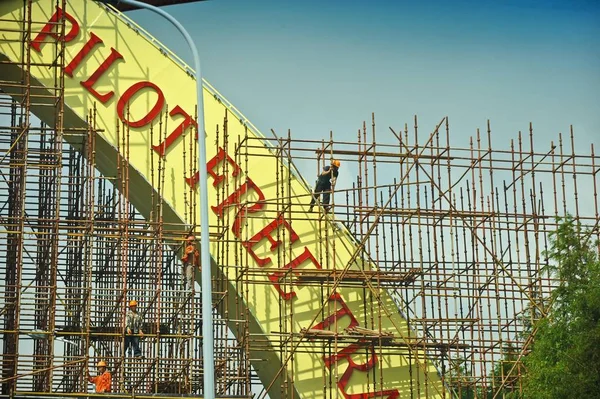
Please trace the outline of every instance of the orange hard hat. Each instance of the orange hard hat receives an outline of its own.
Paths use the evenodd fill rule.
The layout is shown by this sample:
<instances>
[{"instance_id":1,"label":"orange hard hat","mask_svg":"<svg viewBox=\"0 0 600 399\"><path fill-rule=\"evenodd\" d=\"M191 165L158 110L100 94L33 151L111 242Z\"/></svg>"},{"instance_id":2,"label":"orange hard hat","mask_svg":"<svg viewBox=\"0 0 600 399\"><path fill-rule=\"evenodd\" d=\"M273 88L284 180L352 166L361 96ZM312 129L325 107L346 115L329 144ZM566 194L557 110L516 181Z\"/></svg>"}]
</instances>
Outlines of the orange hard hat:
<instances>
[{"instance_id":1,"label":"orange hard hat","mask_svg":"<svg viewBox=\"0 0 600 399\"><path fill-rule=\"evenodd\" d=\"M131 300L129 303L129 307L137 306L137 304L138 304L136 300Z\"/></svg>"},{"instance_id":2,"label":"orange hard hat","mask_svg":"<svg viewBox=\"0 0 600 399\"><path fill-rule=\"evenodd\" d=\"M335 159L333 161L332 159L332 163L331 161L332 165L333 165L339 168L341 163L340 162L339 160Z\"/></svg>"},{"instance_id":3,"label":"orange hard hat","mask_svg":"<svg viewBox=\"0 0 600 399\"><path fill-rule=\"evenodd\" d=\"M99 361L97 365L97 367L107 367L107 365L105 361Z\"/></svg>"}]
</instances>

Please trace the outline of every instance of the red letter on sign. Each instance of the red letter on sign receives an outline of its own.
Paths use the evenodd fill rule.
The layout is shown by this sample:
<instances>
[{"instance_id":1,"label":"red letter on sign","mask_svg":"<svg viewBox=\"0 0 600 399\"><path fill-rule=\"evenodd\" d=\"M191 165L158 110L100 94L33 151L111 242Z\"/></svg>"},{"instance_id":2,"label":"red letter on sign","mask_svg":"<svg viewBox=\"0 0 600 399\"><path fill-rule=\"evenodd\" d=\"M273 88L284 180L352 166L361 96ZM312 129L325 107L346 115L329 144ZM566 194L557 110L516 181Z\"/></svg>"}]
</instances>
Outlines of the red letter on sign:
<instances>
[{"instance_id":1,"label":"red letter on sign","mask_svg":"<svg viewBox=\"0 0 600 399\"><path fill-rule=\"evenodd\" d=\"M31 47L38 52L40 52L41 46L45 39L49 36L53 37L57 41L61 39L58 34L53 32L56 27L59 31L61 21L63 17L72 24L71 28L64 38L65 43L73 40L79 34L79 25L73 16L63 11L61 8L57 7L57 10L46 25L42 29L31 43Z\"/></svg>"},{"instance_id":2,"label":"red letter on sign","mask_svg":"<svg viewBox=\"0 0 600 399\"><path fill-rule=\"evenodd\" d=\"M111 53L109 56L96 70L87 80L81 83L82 87L83 86L102 103L106 103L114 94L114 92L110 91L104 94L100 94L92 87L96 82L110 67L113 63L120 59L123 59L123 56L113 48L111 48Z\"/></svg>"},{"instance_id":3,"label":"red letter on sign","mask_svg":"<svg viewBox=\"0 0 600 399\"><path fill-rule=\"evenodd\" d=\"M278 270L294 269L298 267L308 260L318 269L322 268L310 251L306 246L304 252L282 268ZM280 279L285 276L285 272L279 271L269 275L269 279L273 284L276 289L279 293L285 300L289 300L296 296L296 294L294 291L286 292L282 289L279 283ZM293 273L296 275L298 273Z\"/></svg>"},{"instance_id":4,"label":"red letter on sign","mask_svg":"<svg viewBox=\"0 0 600 399\"><path fill-rule=\"evenodd\" d=\"M159 87L152 83L147 81L142 81L134 84L125 91L120 98L117 105L117 113L121 121L131 127L141 127L150 123L158 116L164 105L165 98L163 93ZM132 97L145 88L149 88L154 90L159 95L154 106L146 115L137 121L131 121L127 119L125 113L127 112L126 107L129 103Z\"/></svg>"},{"instance_id":5,"label":"red letter on sign","mask_svg":"<svg viewBox=\"0 0 600 399\"><path fill-rule=\"evenodd\" d=\"M282 225L290 232L290 236L289 243L292 244L300 238L281 214L277 219L273 220L270 224L266 226L259 232L247 241L243 242L244 246L253 259L257 262L260 267L264 266L271 262L271 257L260 258L256 255L252 248L261 241L266 238L271 244L270 251L273 252L282 242L279 240L275 240L271 234L275 230Z\"/></svg>"},{"instance_id":6,"label":"red letter on sign","mask_svg":"<svg viewBox=\"0 0 600 399\"><path fill-rule=\"evenodd\" d=\"M350 316L350 322L347 328L351 328L355 327L359 325L359 323L339 293L335 293L330 296L329 301L332 302L341 304L341 309L337 310L335 314L331 315L326 318L321 322L311 328L316 329L323 330L331 325L335 324L337 320L344 316Z\"/></svg>"},{"instance_id":7,"label":"red letter on sign","mask_svg":"<svg viewBox=\"0 0 600 399\"><path fill-rule=\"evenodd\" d=\"M363 349L367 349L369 353L367 355L367 361L362 364L357 363L352 359L351 355L358 351L362 347L358 344L352 344L331 357L325 357L324 360L327 367L331 369L331 367L344 358L348 361L348 366L341 377L337 384L343 394L345 399L367 399L377 397L385 397L388 399L394 399L399 397L399 390L393 389L371 392L351 393L346 392L346 387L352 375L355 370L366 373L373 369L377 363L377 358L372 344L368 346L362 346Z\"/></svg>"},{"instance_id":8,"label":"red letter on sign","mask_svg":"<svg viewBox=\"0 0 600 399\"><path fill-rule=\"evenodd\" d=\"M249 177L246 182L237 188L237 190L229 196L226 200L222 201L219 205L215 206L211 206L212 210L219 218L223 218L223 212L226 207L236 206L236 207L240 208L241 206L240 202L243 195L249 192L249 189L253 190L257 193L259 197L258 201L256 201L254 206L259 205L265 205L259 203L264 201L264 196L262 192L254 183Z\"/></svg>"},{"instance_id":9,"label":"red letter on sign","mask_svg":"<svg viewBox=\"0 0 600 399\"><path fill-rule=\"evenodd\" d=\"M212 176L214 180L213 185L215 187L219 185L223 181L225 176L220 174L218 175L214 170L217 165L225 159L226 159L229 164L234 167L232 172L232 176L235 177L241 173L241 169L230 156L226 153L224 149L220 147L217 155L210 160L207 165L207 172Z\"/></svg>"},{"instance_id":10,"label":"red letter on sign","mask_svg":"<svg viewBox=\"0 0 600 399\"><path fill-rule=\"evenodd\" d=\"M233 167L233 172L232 170L231 176L236 177L241 173L241 169L229 155L225 151L224 149L220 147L218 152L207 164L207 173L214 178L213 185L214 187L218 186L224 179L225 175L221 174L217 174L214 169L216 168L218 164L225 160ZM196 172L193 178L186 178L186 183L194 188L195 184L199 181L199 172Z\"/></svg>"},{"instance_id":11,"label":"red letter on sign","mask_svg":"<svg viewBox=\"0 0 600 399\"><path fill-rule=\"evenodd\" d=\"M223 218L223 212L225 208L234 207L238 209L232 228L234 235L239 238L241 231L243 219L248 213L255 213L262 209L265 205L264 201L265 197L261 190L255 184L249 177L245 183L238 187L238 189L225 200L217 206L213 206L211 207L213 211L219 218ZM253 205L248 206L248 203L241 204L241 197L253 191L258 195L258 199L253 202Z\"/></svg>"},{"instance_id":12,"label":"red letter on sign","mask_svg":"<svg viewBox=\"0 0 600 399\"><path fill-rule=\"evenodd\" d=\"M330 369L343 359L348 360L348 366L338 382L338 387L342 392L345 399L366 399L378 397L385 397L388 399L395 399L399 397L399 391L394 389L370 392L356 393L349 393L345 391L353 372L356 370L363 372L368 372L376 366L377 362L377 358L372 345L369 346L365 345L353 344L338 352L337 354L328 357L324 356L323 358L326 365ZM348 306L341 297L339 293L333 293L329 299L330 302L340 303L341 308L318 324L311 328L322 330L334 324L340 318L346 316L350 317L348 328L357 327L359 323L354 316ZM369 350L367 362L363 364L356 363L350 356L362 348Z\"/></svg>"},{"instance_id":13,"label":"red letter on sign","mask_svg":"<svg viewBox=\"0 0 600 399\"><path fill-rule=\"evenodd\" d=\"M83 47L78 53L66 67L64 71L69 77L73 77L73 72L80 64L83 60L92 50L97 44L104 43L101 39L93 33L91 33L91 37Z\"/></svg>"},{"instance_id":14,"label":"red letter on sign","mask_svg":"<svg viewBox=\"0 0 600 399\"><path fill-rule=\"evenodd\" d=\"M155 151L162 157L164 156L166 151L174 142L178 137L182 135L187 128L193 125L193 126L197 127L196 121L189 115L178 105L170 111L169 115L172 116L179 114L184 116L184 119L181 123L163 142L158 145L152 146L153 150Z\"/></svg>"}]
</instances>

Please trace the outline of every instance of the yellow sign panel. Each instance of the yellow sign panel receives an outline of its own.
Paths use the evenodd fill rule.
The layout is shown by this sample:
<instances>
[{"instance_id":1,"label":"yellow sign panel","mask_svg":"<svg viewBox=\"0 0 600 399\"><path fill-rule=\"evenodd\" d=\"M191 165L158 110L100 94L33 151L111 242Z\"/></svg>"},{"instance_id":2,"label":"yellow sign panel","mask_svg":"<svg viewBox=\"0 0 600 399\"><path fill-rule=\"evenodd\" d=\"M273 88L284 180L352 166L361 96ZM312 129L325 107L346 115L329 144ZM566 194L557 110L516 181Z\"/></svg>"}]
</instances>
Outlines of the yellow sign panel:
<instances>
[{"instance_id":1,"label":"yellow sign panel","mask_svg":"<svg viewBox=\"0 0 600 399\"><path fill-rule=\"evenodd\" d=\"M294 269L317 270L333 265L341 271L348 265L351 270L372 269L376 267L356 257L357 246L345 229L329 221L319 222L316 217L297 219L276 212L276 198L288 197L294 212L307 212L310 192L303 183L292 176L284 194L277 191L276 176L287 181L291 174L266 145L253 147L253 156L236 160L235 147L246 136L261 137L236 118L228 118L228 145L207 147L211 225L216 225L219 219L228 226L235 239L224 255L223 264L234 265L239 254L243 254L253 269L252 277L266 283L253 285L246 298L251 320L251 333L266 334L272 348L251 357L269 359L253 365L265 385L278 378L269 393L272 398L280 396L281 369L287 370L296 394L303 398L340 396L348 399L422 397L442 397L443 387L439 375L424 353L411 349L411 359L374 342L338 343L325 353L318 341L302 336L307 329L343 332L346 328L361 327L392 334L397 347L401 345L412 335L393 300L385 290L373 293L380 318L370 316L364 306L365 293L362 288L339 287L328 294L324 305L322 288L294 279L293 285L282 280L294 278ZM150 194L157 189L151 178L162 161L167 181L160 190L166 204L165 221L190 224L188 205L182 195L195 181L183 178L190 169L182 162L184 151L191 157L189 137L195 112L195 82L190 72L123 16L92 1L71 1L67 10L56 9L54 0L39 0L32 5L33 21L49 21L34 32L30 44L31 64L31 80L49 88L55 86L57 69L47 67L56 60L54 41L63 40L65 44L65 108L63 125L68 128L85 126L86 115L95 104L97 111L97 167L105 175L115 175L119 147L123 148L116 126L125 126L129 131L128 153L121 153L129 163L129 200L147 217L151 211ZM0 45L0 61L11 61L0 66L3 78L20 80L21 47L19 42L24 10L22 0L12 0L0 4L0 18L14 22L14 34L6 33ZM204 94L207 143L217 143L215 127L222 124L227 104L210 86L205 86ZM297 351L289 363L285 351L278 351L279 340L273 332L281 331L282 324L302 338L302 347L314 347ZM47 113L42 106L32 106L41 119L51 123L55 115ZM281 320L279 304L283 301L293 314L293 318ZM159 123L165 123L166 137L157 137ZM64 18L66 24L63 37L57 27ZM326 372L332 375L331 384L324 384ZM334 392L324 392L324 385L333 386ZM322 247L336 248L321 254ZM211 243L211 251L217 251L217 243ZM167 111L167 119L161 117Z\"/></svg>"}]
</instances>

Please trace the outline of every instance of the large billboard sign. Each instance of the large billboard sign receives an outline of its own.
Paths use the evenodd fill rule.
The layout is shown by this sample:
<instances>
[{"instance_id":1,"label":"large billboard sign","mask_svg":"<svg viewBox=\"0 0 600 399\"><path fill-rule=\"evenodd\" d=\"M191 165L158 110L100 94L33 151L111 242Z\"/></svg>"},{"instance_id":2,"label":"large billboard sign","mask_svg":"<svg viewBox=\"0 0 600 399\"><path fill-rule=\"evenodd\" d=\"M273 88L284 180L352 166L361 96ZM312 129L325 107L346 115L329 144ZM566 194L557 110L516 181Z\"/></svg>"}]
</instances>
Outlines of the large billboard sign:
<instances>
[{"instance_id":1,"label":"large billboard sign","mask_svg":"<svg viewBox=\"0 0 600 399\"><path fill-rule=\"evenodd\" d=\"M276 211L274 203L281 196L275 183L276 171L281 171L289 180L285 195L293 212L307 213L310 189L272 154L269 145L253 146L254 155L241 161L236 156L236 146L245 135L260 138L260 134L237 118L228 118L228 143L207 146L207 166L211 225L226 224L233 238L222 264L234 265L240 253L253 270L252 277L266 283L251 285L249 294L236 293L249 311L251 333L266 334L272 349L251 356L268 360L255 363L254 367L265 385L281 380L290 372L295 392L282 393L278 382L269 393L272 398L293 394L302 398L343 397L349 399L423 397L443 397L443 387L437 371L422 351L410 349L410 357L381 346L378 340L337 343L333 351L323 352L322 342L304 337L306 331L328 330L340 332L357 326L392 335L397 347L415 338L390 295L382 288L370 294L359 288L340 285L324 298L322 288L295 278L293 271L332 268L357 270L376 266L355 256L357 244L344 228L327 220L319 220L316 212L300 218ZM113 175L120 147L117 125L128 129L128 152L119 154L129 162L129 200L142 212L148 215L150 193L156 190L151 174L161 165L169 182L161 187L166 221L190 225L189 206L180 193L196 189L197 174L190 173L182 161L184 150L190 158L189 139L195 125L195 82L188 69L122 15L92 1L72 1L64 11L52 0L39 0L32 4L32 20L46 22L33 30L30 41L31 79L47 89L56 85L56 68L47 68L57 57L53 43L64 40L65 55L64 64L65 107L63 124L66 128L83 127L89 110L95 106L98 135L97 166L101 173ZM26 11L21 0L11 0L0 3L0 18L15 27L7 30L0 44L0 68L3 78L20 80L23 52L19 41ZM215 127L223 124L227 103L210 86L205 86L204 94L207 143L217 143ZM280 336L270 333L279 331L282 323L303 342L303 350L295 352L289 363L285 351L278 350ZM382 318L371 318L364 307L365 295L373 295ZM38 117L51 123L55 115L33 106ZM293 316L282 321L279 310L282 303L293 311ZM324 388L324 375L334 376L333 383ZM149 133L161 130L165 131L163 138ZM211 251L217 251L217 243L211 243ZM322 246L323 240L330 240L330 245ZM294 277L293 284L282 281ZM228 274L225 268L216 272Z\"/></svg>"}]
</instances>

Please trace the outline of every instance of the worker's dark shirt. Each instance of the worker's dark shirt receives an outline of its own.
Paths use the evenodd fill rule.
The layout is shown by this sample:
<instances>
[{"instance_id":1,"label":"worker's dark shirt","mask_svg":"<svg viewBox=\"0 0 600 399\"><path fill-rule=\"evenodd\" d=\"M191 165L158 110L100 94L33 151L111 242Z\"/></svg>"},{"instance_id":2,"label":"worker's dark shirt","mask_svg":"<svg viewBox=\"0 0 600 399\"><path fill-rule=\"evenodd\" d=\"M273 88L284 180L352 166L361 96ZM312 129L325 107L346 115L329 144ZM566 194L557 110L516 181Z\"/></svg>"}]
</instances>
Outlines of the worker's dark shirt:
<instances>
[{"instance_id":1,"label":"worker's dark shirt","mask_svg":"<svg viewBox=\"0 0 600 399\"><path fill-rule=\"evenodd\" d=\"M317 185L320 188L331 188L331 181L332 177L337 178L339 173L337 167L333 166L325 166L322 173L318 176Z\"/></svg>"}]
</instances>

